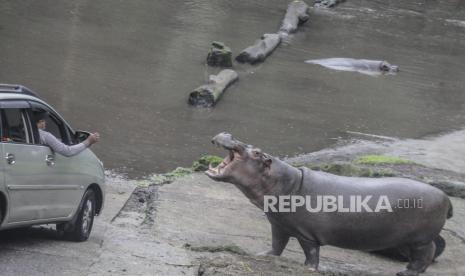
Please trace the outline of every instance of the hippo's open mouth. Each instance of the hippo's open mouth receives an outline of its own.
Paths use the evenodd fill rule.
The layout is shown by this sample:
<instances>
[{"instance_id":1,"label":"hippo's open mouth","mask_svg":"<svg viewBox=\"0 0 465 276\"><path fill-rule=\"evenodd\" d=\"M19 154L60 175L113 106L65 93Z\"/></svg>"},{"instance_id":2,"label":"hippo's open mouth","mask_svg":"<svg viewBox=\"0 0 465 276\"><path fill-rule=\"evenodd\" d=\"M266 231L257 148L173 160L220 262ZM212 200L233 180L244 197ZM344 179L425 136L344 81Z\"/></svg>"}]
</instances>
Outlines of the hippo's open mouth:
<instances>
[{"instance_id":1,"label":"hippo's open mouth","mask_svg":"<svg viewBox=\"0 0 465 276\"><path fill-rule=\"evenodd\" d=\"M214 167L210 164L209 169L205 172L208 176L212 178L217 179L224 175L230 165L234 162L241 158L241 153L245 148L246 145L239 141L233 139L231 134L225 133L220 133L213 138L212 141L213 144L224 149L228 150L229 152L228 154L218 166Z\"/></svg>"},{"instance_id":2,"label":"hippo's open mouth","mask_svg":"<svg viewBox=\"0 0 465 276\"><path fill-rule=\"evenodd\" d=\"M210 177L217 177L223 174L227 166L231 164L234 160L237 153L233 150L229 150L229 153L218 166L214 167L213 167L210 163L209 168L206 172Z\"/></svg>"}]
</instances>

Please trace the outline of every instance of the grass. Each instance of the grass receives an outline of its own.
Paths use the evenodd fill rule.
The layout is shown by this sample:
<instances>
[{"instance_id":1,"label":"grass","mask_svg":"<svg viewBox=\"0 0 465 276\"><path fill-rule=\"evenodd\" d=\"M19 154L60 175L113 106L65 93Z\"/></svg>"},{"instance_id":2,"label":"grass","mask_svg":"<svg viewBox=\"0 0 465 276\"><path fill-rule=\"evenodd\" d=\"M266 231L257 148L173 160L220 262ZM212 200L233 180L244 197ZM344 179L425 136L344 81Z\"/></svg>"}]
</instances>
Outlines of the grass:
<instances>
[{"instance_id":1,"label":"grass","mask_svg":"<svg viewBox=\"0 0 465 276\"><path fill-rule=\"evenodd\" d=\"M172 178L175 178L184 176L192 173L194 171L190 168L178 167L176 169L170 172L165 174L165 176Z\"/></svg>"},{"instance_id":2,"label":"grass","mask_svg":"<svg viewBox=\"0 0 465 276\"><path fill-rule=\"evenodd\" d=\"M211 155L204 155L206 156L202 156L201 158L194 162L192 166L192 170L197 171L206 171L208 168L210 164L214 167L215 167L221 163L223 159L222 157Z\"/></svg>"},{"instance_id":3,"label":"grass","mask_svg":"<svg viewBox=\"0 0 465 276\"><path fill-rule=\"evenodd\" d=\"M138 181L138 187L146 187L150 185L161 185L168 184L172 182L177 178L185 176L190 174L194 172L205 171L208 169L209 165L216 166L222 162L223 158L217 156L211 155L205 155L200 158L192 164L191 168L179 167L170 172L159 174L155 174L151 176L147 179Z\"/></svg>"},{"instance_id":4,"label":"grass","mask_svg":"<svg viewBox=\"0 0 465 276\"><path fill-rule=\"evenodd\" d=\"M366 156L361 156L355 160L356 165L357 164L368 165L401 165L410 164L414 164L416 163L410 160L398 157L381 155L364 155Z\"/></svg>"}]
</instances>

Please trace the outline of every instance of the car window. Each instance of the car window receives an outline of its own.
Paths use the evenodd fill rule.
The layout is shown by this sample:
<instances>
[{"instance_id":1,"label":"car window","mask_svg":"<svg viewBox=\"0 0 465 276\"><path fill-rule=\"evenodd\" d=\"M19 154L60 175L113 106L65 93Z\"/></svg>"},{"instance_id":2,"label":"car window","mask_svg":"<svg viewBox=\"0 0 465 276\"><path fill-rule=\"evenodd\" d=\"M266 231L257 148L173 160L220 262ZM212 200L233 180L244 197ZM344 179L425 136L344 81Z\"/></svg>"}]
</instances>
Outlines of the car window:
<instances>
[{"instance_id":1,"label":"car window","mask_svg":"<svg viewBox=\"0 0 465 276\"><path fill-rule=\"evenodd\" d=\"M65 144L69 145L71 144L68 138L70 136L67 132L67 127L55 114L55 113L50 110L42 105L34 102L32 110L33 123L32 125L34 132L38 134L37 121L36 114L47 114L41 118L45 120L46 124L44 131L51 133L53 135L59 140ZM38 139L36 144L40 144L40 139Z\"/></svg>"},{"instance_id":2,"label":"car window","mask_svg":"<svg viewBox=\"0 0 465 276\"><path fill-rule=\"evenodd\" d=\"M67 126L66 125L65 129L67 133L69 138L70 138L69 145L79 144L77 143L79 143L76 138L74 132Z\"/></svg>"},{"instance_id":3,"label":"car window","mask_svg":"<svg viewBox=\"0 0 465 276\"><path fill-rule=\"evenodd\" d=\"M27 126L27 118L24 109L14 108L7 108L1 110L2 118L2 139L1 137L2 142L30 143L31 143L30 138L29 129L25 126Z\"/></svg>"},{"instance_id":4,"label":"car window","mask_svg":"<svg viewBox=\"0 0 465 276\"><path fill-rule=\"evenodd\" d=\"M63 138L64 136L61 130L61 127L58 120L52 115L49 115L46 119L45 117L46 124L46 128L45 130L51 133L59 140L63 142L64 139Z\"/></svg>"}]
</instances>

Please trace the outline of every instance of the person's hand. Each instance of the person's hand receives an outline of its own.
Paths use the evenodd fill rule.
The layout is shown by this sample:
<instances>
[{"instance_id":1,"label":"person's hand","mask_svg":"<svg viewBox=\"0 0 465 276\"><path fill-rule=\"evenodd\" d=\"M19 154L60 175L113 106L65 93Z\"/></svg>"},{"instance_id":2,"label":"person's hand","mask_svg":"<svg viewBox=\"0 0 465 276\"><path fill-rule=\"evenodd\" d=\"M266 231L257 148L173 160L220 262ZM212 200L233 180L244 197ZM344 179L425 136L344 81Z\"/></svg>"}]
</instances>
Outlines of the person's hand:
<instances>
[{"instance_id":1,"label":"person's hand","mask_svg":"<svg viewBox=\"0 0 465 276\"><path fill-rule=\"evenodd\" d=\"M93 144L98 142L100 139L100 134L97 132L93 133L91 133L87 139L87 141L89 145L89 146Z\"/></svg>"}]
</instances>

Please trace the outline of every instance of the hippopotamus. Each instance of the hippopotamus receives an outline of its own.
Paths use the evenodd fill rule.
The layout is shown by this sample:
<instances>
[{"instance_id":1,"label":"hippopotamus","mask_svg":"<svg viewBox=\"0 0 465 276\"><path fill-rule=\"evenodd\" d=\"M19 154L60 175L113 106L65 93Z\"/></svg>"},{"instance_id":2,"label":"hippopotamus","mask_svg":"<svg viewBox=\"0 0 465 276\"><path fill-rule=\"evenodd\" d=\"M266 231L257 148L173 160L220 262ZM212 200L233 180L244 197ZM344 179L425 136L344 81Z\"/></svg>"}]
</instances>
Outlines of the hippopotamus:
<instances>
[{"instance_id":1,"label":"hippopotamus","mask_svg":"<svg viewBox=\"0 0 465 276\"><path fill-rule=\"evenodd\" d=\"M381 178L343 177L302 167L298 168L276 158L251 145L236 140L229 133L221 133L212 138L212 143L227 150L228 154L217 167L211 167L205 172L212 180L232 183L256 206L265 211L266 216L271 225L272 248L267 254L280 256L291 237L296 237L306 257L305 264L312 270L318 270L320 246L328 245L350 249L369 251L380 251L396 248L403 248L408 252L409 262L406 269L396 275L417 275L425 271L437 254L435 240L437 240L446 220L452 216L452 205L446 194L433 186L410 179L391 177ZM322 209L317 197L337 198L337 210L325 208L326 203ZM315 208L314 198L318 204ZM354 203L355 198L361 199ZM302 203L304 197L306 202Z\"/></svg>"},{"instance_id":2,"label":"hippopotamus","mask_svg":"<svg viewBox=\"0 0 465 276\"><path fill-rule=\"evenodd\" d=\"M398 66L389 64L387 61L369 60L363 59L341 58L329 58L327 59L306 60L305 63L317 64L331 69L343 71L353 71L369 75L394 74L398 72L399 70Z\"/></svg>"}]
</instances>

